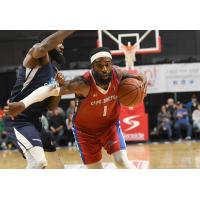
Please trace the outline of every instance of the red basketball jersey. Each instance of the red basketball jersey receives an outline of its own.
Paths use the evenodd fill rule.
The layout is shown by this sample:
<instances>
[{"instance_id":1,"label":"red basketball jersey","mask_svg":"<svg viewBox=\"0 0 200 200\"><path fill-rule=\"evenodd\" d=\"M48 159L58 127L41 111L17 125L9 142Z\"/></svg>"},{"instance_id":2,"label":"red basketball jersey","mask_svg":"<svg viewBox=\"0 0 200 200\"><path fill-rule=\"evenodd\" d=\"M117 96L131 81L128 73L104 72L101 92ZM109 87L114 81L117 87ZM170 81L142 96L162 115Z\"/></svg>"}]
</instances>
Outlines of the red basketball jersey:
<instances>
[{"instance_id":1,"label":"red basketball jersey","mask_svg":"<svg viewBox=\"0 0 200 200\"><path fill-rule=\"evenodd\" d=\"M106 91L96 85L96 83L92 75L91 71L86 72L83 76L89 83L90 85L90 90L88 96L82 100L78 107L77 111L75 115L74 122L75 126L80 130L89 134L92 133L99 133L104 131L115 124L119 118L120 112L120 104L118 100L117 99L117 93L119 85L119 81L116 73L113 68L112 73L112 79L107 90Z\"/></svg>"}]
</instances>

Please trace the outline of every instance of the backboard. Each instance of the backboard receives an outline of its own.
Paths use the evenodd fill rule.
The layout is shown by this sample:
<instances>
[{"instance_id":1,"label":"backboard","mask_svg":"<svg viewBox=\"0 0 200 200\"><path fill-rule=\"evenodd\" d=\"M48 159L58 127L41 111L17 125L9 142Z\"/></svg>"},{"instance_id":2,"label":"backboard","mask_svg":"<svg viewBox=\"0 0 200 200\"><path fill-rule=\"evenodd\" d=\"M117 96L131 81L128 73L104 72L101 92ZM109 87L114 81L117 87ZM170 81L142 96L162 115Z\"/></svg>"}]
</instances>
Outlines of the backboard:
<instances>
[{"instance_id":1,"label":"backboard","mask_svg":"<svg viewBox=\"0 0 200 200\"><path fill-rule=\"evenodd\" d=\"M124 55L124 51L122 47L122 45L128 45L128 43L132 45L138 44L137 45L136 54L151 54L160 53L161 51L161 39L158 30L142 30L138 31L134 30L122 31L123 30L116 31L118 30L110 31L102 30L98 30L98 34L97 47L105 46L110 48L112 53L112 55Z\"/></svg>"}]
</instances>

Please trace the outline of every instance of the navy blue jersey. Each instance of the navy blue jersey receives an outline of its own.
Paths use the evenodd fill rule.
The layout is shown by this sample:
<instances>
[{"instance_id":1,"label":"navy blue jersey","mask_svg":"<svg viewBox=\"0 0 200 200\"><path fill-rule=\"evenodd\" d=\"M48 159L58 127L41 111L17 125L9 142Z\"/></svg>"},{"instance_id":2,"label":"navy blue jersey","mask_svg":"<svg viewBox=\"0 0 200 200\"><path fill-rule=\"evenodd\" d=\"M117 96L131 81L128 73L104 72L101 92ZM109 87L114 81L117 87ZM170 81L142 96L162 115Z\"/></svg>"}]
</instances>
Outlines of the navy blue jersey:
<instances>
[{"instance_id":1,"label":"navy blue jersey","mask_svg":"<svg viewBox=\"0 0 200 200\"><path fill-rule=\"evenodd\" d=\"M17 80L15 84L11 93L10 102L17 102L23 99L30 94L35 90L45 84L47 84L54 79L56 73L56 69L52 64L51 62L46 65L41 67L36 67L32 69L23 67L23 66L19 69L18 74ZM42 112L46 111L47 106L49 102L50 98L48 98L40 102L34 104L30 106L22 113L15 118L15 121L25 121L30 120L35 124L37 124L39 116L40 117L42 113Z\"/></svg>"}]
</instances>

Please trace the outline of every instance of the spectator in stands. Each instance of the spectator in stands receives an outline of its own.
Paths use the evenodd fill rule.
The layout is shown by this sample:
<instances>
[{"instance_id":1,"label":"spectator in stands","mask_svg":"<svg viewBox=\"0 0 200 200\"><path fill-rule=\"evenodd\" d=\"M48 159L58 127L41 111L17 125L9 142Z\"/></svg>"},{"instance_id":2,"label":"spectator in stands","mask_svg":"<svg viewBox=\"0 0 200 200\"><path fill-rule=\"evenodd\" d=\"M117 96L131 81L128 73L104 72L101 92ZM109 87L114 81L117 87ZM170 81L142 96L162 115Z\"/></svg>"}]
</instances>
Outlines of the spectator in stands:
<instances>
[{"instance_id":1,"label":"spectator in stands","mask_svg":"<svg viewBox=\"0 0 200 200\"><path fill-rule=\"evenodd\" d=\"M65 118L65 114L64 110L60 107L58 107L58 110L59 114L63 116L63 118Z\"/></svg>"},{"instance_id":2,"label":"spectator in stands","mask_svg":"<svg viewBox=\"0 0 200 200\"><path fill-rule=\"evenodd\" d=\"M193 125L194 131L195 133L199 133L200 131L200 104L198 104L197 109L194 110L192 114Z\"/></svg>"},{"instance_id":3,"label":"spectator in stands","mask_svg":"<svg viewBox=\"0 0 200 200\"><path fill-rule=\"evenodd\" d=\"M197 97L194 93L191 97L191 101L189 101L189 102L185 104L185 106L188 110L191 123L192 121L192 115L193 111L197 109L198 103Z\"/></svg>"},{"instance_id":4,"label":"spectator in stands","mask_svg":"<svg viewBox=\"0 0 200 200\"><path fill-rule=\"evenodd\" d=\"M66 118L68 118L68 116L70 113L74 113L75 107L75 100L70 100L69 106L66 111Z\"/></svg>"},{"instance_id":5,"label":"spectator in stands","mask_svg":"<svg viewBox=\"0 0 200 200\"><path fill-rule=\"evenodd\" d=\"M64 132L64 120L63 116L59 113L59 111L57 107L55 110L54 108L52 115L49 120L49 128L52 133L52 135L54 139L56 146L58 146L60 142L63 138Z\"/></svg>"},{"instance_id":6,"label":"spectator in stands","mask_svg":"<svg viewBox=\"0 0 200 200\"><path fill-rule=\"evenodd\" d=\"M186 135L185 139L188 140L192 139L191 138L192 132L192 127L189 121L189 115L187 109L183 108L183 104L182 103L178 101L177 104L177 110L175 112L175 117L174 115L175 121L175 126L174 126L176 133L180 140L182 137L183 130L184 131L186 131Z\"/></svg>"},{"instance_id":7,"label":"spectator in stands","mask_svg":"<svg viewBox=\"0 0 200 200\"><path fill-rule=\"evenodd\" d=\"M66 120L67 133L68 139L68 146L74 146L75 145L75 141L72 129L73 123L72 124L73 120L73 113L69 113L68 118Z\"/></svg>"},{"instance_id":8,"label":"spectator in stands","mask_svg":"<svg viewBox=\"0 0 200 200\"><path fill-rule=\"evenodd\" d=\"M174 99L172 98L168 98L167 101L166 107L166 111L170 113L171 117L171 121L173 124L174 120L174 114L176 110L176 104L174 103Z\"/></svg>"},{"instance_id":9,"label":"spectator in stands","mask_svg":"<svg viewBox=\"0 0 200 200\"><path fill-rule=\"evenodd\" d=\"M170 112L166 110L166 106L165 105L161 106L161 110L158 114L157 119L158 126L157 124L159 136L160 134L161 136L166 133L169 140L170 139L171 141L172 137L172 127L171 129L172 124L171 120L171 116Z\"/></svg>"},{"instance_id":10,"label":"spectator in stands","mask_svg":"<svg viewBox=\"0 0 200 200\"><path fill-rule=\"evenodd\" d=\"M54 150L56 146L52 132L49 129L49 122L45 114L45 112L43 112L41 118L40 116L40 120L42 127L40 135L41 133L41 140L44 141L43 148L48 149L49 143L53 144L54 148L54 149L51 150L54 151ZM50 150L49 152L51 152Z\"/></svg>"},{"instance_id":11,"label":"spectator in stands","mask_svg":"<svg viewBox=\"0 0 200 200\"><path fill-rule=\"evenodd\" d=\"M189 101L186 105L185 104L186 108L190 108L192 112L196 109L197 109L198 104L198 100L196 95L194 93L191 97L191 101Z\"/></svg>"},{"instance_id":12,"label":"spectator in stands","mask_svg":"<svg viewBox=\"0 0 200 200\"><path fill-rule=\"evenodd\" d=\"M52 110L48 110L46 114L46 115L48 122L53 115L53 111Z\"/></svg>"}]
</instances>

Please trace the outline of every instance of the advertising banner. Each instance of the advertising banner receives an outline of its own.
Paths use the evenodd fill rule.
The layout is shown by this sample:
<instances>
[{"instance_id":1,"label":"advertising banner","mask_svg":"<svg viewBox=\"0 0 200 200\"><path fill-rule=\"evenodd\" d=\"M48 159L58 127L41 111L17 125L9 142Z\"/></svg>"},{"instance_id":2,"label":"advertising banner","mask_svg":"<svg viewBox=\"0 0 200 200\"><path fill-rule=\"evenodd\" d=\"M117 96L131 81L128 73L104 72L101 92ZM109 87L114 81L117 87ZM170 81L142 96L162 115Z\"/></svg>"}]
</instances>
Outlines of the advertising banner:
<instances>
[{"instance_id":1,"label":"advertising banner","mask_svg":"<svg viewBox=\"0 0 200 200\"><path fill-rule=\"evenodd\" d=\"M136 67L136 69L147 76L148 82L148 88L147 93L149 94L156 93L177 92L183 92L200 91L200 78L199 80L200 74L200 63L181 63L179 64L168 64L154 65L142 66Z\"/></svg>"},{"instance_id":2,"label":"advertising banner","mask_svg":"<svg viewBox=\"0 0 200 200\"><path fill-rule=\"evenodd\" d=\"M143 103L133 107L128 107L122 106L121 111L120 119L122 131L123 131L124 135L126 141L148 141L149 137L148 130L148 115L144 113L144 107Z\"/></svg>"}]
</instances>

